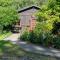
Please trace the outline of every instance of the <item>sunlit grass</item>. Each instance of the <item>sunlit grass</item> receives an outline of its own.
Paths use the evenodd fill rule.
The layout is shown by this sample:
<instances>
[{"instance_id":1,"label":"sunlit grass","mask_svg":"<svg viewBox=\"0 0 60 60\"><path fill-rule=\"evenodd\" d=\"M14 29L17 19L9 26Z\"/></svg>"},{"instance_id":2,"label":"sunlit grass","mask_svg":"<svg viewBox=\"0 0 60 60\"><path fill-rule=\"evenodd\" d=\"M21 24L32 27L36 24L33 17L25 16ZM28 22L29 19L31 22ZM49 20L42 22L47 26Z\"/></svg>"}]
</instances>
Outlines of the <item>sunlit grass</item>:
<instances>
[{"instance_id":1,"label":"sunlit grass","mask_svg":"<svg viewBox=\"0 0 60 60\"><path fill-rule=\"evenodd\" d=\"M13 33L9 32L7 32L5 33L0 34L0 40L4 40L3 39Z\"/></svg>"}]
</instances>

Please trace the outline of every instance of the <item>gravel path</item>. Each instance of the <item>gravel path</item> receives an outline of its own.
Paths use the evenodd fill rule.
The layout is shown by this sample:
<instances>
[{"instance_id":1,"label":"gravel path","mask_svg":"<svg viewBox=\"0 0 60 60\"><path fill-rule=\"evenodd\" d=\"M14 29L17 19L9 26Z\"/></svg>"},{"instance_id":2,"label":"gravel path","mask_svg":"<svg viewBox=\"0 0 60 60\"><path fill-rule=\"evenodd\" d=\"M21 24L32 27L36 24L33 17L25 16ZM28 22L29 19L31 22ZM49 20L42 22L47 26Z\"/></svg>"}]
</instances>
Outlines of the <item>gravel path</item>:
<instances>
[{"instance_id":1,"label":"gravel path","mask_svg":"<svg viewBox=\"0 0 60 60\"><path fill-rule=\"evenodd\" d=\"M18 41L18 36L19 38L20 34L12 34L12 35L6 38L5 39L5 40L9 40L18 45L24 50L30 52L35 53L42 54L47 56L56 57L60 58L60 51L56 49L50 48L45 48L40 46L32 45L34 44L29 44L23 41Z\"/></svg>"},{"instance_id":2,"label":"gravel path","mask_svg":"<svg viewBox=\"0 0 60 60\"><path fill-rule=\"evenodd\" d=\"M60 50L59 50L52 48L47 48L39 46L37 46L33 44L29 44L25 42L21 41L17 43L19 44L17 45L21 45L19 46L26 51L34 53L46 55L47 56L56 57L60 58Z\"/></svg>"},{"instance_id":3,"label":"gravel path","mask_svg":"<svg viewBox=\"0 0 60 60\"><path fill-rule=\"evenodd\" d=\"M15 33L5 38L4 40L16 41L17 41L19 36L20 36L20 33Z\"/></svg>"}]
</instances>

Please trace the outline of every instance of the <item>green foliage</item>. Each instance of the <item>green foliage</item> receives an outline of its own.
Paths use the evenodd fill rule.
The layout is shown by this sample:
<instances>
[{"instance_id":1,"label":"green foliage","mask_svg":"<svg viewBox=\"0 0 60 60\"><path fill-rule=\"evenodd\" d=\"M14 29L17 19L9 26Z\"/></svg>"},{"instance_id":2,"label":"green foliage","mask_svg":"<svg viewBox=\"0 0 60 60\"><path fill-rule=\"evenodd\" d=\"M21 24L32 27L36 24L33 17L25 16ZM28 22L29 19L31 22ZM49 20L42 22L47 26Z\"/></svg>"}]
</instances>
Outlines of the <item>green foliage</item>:
<instances>
[{"instance_id":1,"label":"green foliage","mask_svg":"<svg viewBox=\"0 0 60 60\"><path fill-rule=\"evenodd\" d=\"M28 32L24 33L23 34L21 37L22 37L21 40L27 41L35 44L42 45L48 47L60 48L59 45L60 47L59 43L60 45L59 41L60 43L60 37L59 39L57 35L56 40L55 37L53 36L56 36L52 34L51 29L53 29L48 27L51 25L47 26L46 27L47 23L45 22L40 22L42 23L38 22L37 21L37 27L36 25L35 29L31 32L26 33Z\"/></svg>"},{"instance_id":2,"label":"green foliage","mask_svg":"<svg viewBox=\"0 0 60 60\"><path fill-rule=\"evenodd\" d=\"M45 36L44 34L45 38L43 42L43 45L49 47L51 47L53 44L53 34L52 36L51 32L45 32Z\"/></svg>"},{"instance_id":3,"label":"green foliage","mask_svg":"<svg viewBox=\"0 0 60 60\"><path fill-rule=\"evenodd\" d=\"M35 32L31 31L29 34L29 41L33 43L37 43L38 36L37 35Z\"/></svg>"},{"instance_id":4,"label":"green foliage","mask_svg":"<svg viewBox=\"0 0 60 60\"><path fill-rule=\"evenodd\" d=\"M17 0L17 1L19 4L20 8L23 7L30 5L35 5L40 6L44 4L45 4L46 0Z\"/></svg>"},{"instance_id":5,"label":"green foliage","mask_svg":"<svg viewBox=\"0 0 60 60\"><path fill-rule=\"evenodd\" d=\"M36 27L35 32L37 30L39 32L43 31L41 32L47 32L51 30L52 28L52 27L51 23L47 22L38 22Z\"/></svg>"},{"instance_id":6,"label":"green foliage","mask_svg":"<svg viewBox=\"0 0 60 60\"><path fill-rule=\"evenodd\" d=\"M48 16L45 18L49 18L46 20L51 20L52 16L60 17L58 15L60 12L59 13L60 9L60 4L56 4L59 3L58 1L54 0L47 0L49 1L47 5L43 5L40 12L39 11L38 16L40 13L40 16ZM43 19L42 20L43 22Z\"/></svg>"},{"instance_id":7,"label":"green foliage","mask_svg":"<svg viewBox=\"0 0 60 60\"><path fill-rule=\"evenodd\" d=\"M29 40L28 35L29 37L29 33L27 32L25 32L21 35L20 39L26 41L28 41Z\"/></svg>"},{"instance_id":8,"label":"green foliage","mask_svg":"<svg viewBox=\"0 0 60 60\"><path fill-rule=\"evenodd\" d=\"M56 48L60 49L60 36L55 36L53 39L53 46Z\"/></svg>"},{"instance_id":9,"label":"green foliage","mask_svg":"<svg viewBox=\"0 0 60 60\"><path fill-rule=\"evenodd\" d=\"M48 4L48 8L49 8L54 10L56 6L56 0L49 0Z\"/></svg>"},{"instance_id":10,"label":"green foliage","mask_svg":"<svg viewBox=\"0 0 60 60\"><path fill-rule=\"evenodd\" d=\"M16 22L17 18L17 11L16 13L15 9L8 7L4 8L6 7L0 7L0 24L4 26L10 25L15 22Z\"/></svg>"},{"instance_id":11,"label":"green foliage","mask_svg":"<svg viewBox=\"0 0 60 60\"><path fill-rule=\"evenodd\" d=\"M19 5L20 2L21 4L20 0L0 0L0 6L4 7L8 7L8 6L13 8L18 9Z\"/></svg>"},{"instance_id":12,"label":"green foliage","mask_svg":"<svg viewBox=\"0 0 60 60\"><path fill-rule=\"evenodd\" d=\"M5 57L3 56L9 57L7 56L12 56L19 57L17 56L22 56L26 53L19 47L21 46L18 46L9 41L7 41L1 40L0 43L0 57Z\"/></svg>"},{"instance_id":13,"label":"green foliage","mask_svg":"<svg viewBox=\"0 0 60 60\"><path fill-rule=\"evenodd\" d=\"M47 5L43 5L41 9L37 14L37 21L42 22L40 23L45 22L41 25L47 24L46 25L48 29L49 26L51 28L48 30L51 30L55 28L53 25L53 24L55 21L60 22L60 5L58 0L48 0L48 1ZM46 23L46 22L47 22L48 23ZM43 26L43 28L44 28L44 27ZM46 27L45 26L45 28L46 28Z\"/></svg>"},{"instance_id":14,"label":"green foliage","mask_svg":"<svg viewBox=\"0 0 60 60\"><path fill-rule=\"evenodd\" d=\"M10 1L6 0L0 0L0 25L2 29L0 29L1 30L3 31L4 25L6 28L6 26L14 24L18 19L18 15L16 10L14 6L13 5L14 1L13 3L13 0L8 0Z\"/></svg>"},{"instance_id":15,"label":"green foliage","mask_svg":"<svg viewBox=\"0 0 60 60\"><path fill-rule=\"evenodd\" d=\"M57 36L56 34L56 36L52 34L50 33L52 32L41 32L38 34L39 33L32 31L34 32L29 32L29 34L25 33L20 37L21 40L29 42L40 45L47 47L51 47L60 49L60 36Z\"/></svg>"},{"instance_id":16,"label":"green foliage","mask_svg":"<svg viewBox=\"0 0 60 60\"><path fill-rule=\"evenodd\" d=\"M42 45L42 44L44 40L43 36L43 32L42 31L38 34L39 33L34 33L37 35L36 38L36 44Z\"/></svg>"}]
</instances>

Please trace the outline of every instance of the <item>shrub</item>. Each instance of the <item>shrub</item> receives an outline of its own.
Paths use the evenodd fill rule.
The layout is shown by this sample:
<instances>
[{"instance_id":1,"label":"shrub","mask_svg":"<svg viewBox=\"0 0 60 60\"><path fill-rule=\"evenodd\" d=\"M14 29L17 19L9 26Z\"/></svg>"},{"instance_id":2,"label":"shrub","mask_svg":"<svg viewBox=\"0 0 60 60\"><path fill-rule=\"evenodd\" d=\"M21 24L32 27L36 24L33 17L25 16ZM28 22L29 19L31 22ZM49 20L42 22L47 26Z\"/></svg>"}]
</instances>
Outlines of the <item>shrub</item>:
<instances>
[{"instance_id":1,"label":"shrub","mask_svg":"<svg viewBox=\"0 0 60 60\"><path fill-rule=\"evenodd\" d=\"M52 33L55 34L59 34L60 30L60 22L55 21L53 24L53 26Z\"/></svg>"},{"instance_id":2,"label":"shrub","mask_svg":"<svg viewBox=\"0 0 60 60\"><path fill-rule=\"evenodd\" d=\"M35 34L32 30L32 32L25 32L21 35L20 39L26 41L33 42L31 43L36 43L37 39L37 37L36 32Z\"/></svg>"},{"instance_id":3,"label":"shrub","mask_svg":"<svg viewBox=\"0 0 60 60\"><path fill-rule=\"evenodd\" d=\"M53 42L54 48L59 48L60 50L60 37L58 36L57 36L53 38Z\"/></svg>"},{"instance_id":4,"label":"shrub","mask_svg":"<svg viewBox=\"0 0 60 60\"><path fill-rule=\"evenodd\" d=\"M50 46L50 48L53 44L53 36L50 32L46 32L45 34L45 38L43 42L43 45L46 46Z\"/></svg>"},{"instance_id":5,"label":"shrub","mask_svg":"<svg viewBox=\"0 0 60 60\"><path fill-rule=\"evenodd\" d=\"M29 41L33 43L36 43L37 36L32 30L29 34Z\"/></svg>"},{"instance_id":6,"label":"shrub","mask_svg":"<svg viewBox=\"0 0 60 60\"><path fill-rule=\"evenodd\" d=\"M42 44L44 40L43 37L43 32L41 32L38 34L38 38L36 42L39 44Z\"/></svg>"},{"instance_id":7,"label":"shrub","mask_svg":"<svg viewBox=\"0 0 60 60\"><path fill-rule=\"evenodd\" d=\"M44 32L40 32L38 35L37 32L31 31L33 32L26 32L21 36L21 40L27 41L35 44L42 45L48 47L60 48L60 37L59 36L55 36L49 32L45 32L44 34Z\"/></svg>"},{"instance_id":8,"label":"shrub","mask_svg":"<svg viewBox=\"0 0 60 60\"><path fill-rule=\"evenodd\" d=\"M47 23L45 22L42 23L38 23L34 30L30 32L27 32L23 33L23 35L21 37L22 40L30 42L35 44L42 45L47 47L51 47L60 48L60 38L57 34L56 36L56 38L54 34L52 34L52 30L47 28L50 26L47 26L43 23Z\"/></svg>"},{"instance_id":9,"label":"shrub","mask_svg":"<svg viewBox=\"0 0 60 60\"><path fill-rule=\"evenodd\" d=\"M24 32L20 37L21 40L28 41L29 40L28 35L29 37L29 33L28 32Z\"/></svg>"},{"instance_id":10,"label":"shrub","mask_svg":"<svg viewBox=\"0 0 60 60\"><path fill-rule=\"evenodd\" d=\"M54 35L48 32L48 33L45 34L45 39L43 41L43 45L48 47L52 47L60 49L60 36L56 35Z\"/></svg>"}]
</instances>

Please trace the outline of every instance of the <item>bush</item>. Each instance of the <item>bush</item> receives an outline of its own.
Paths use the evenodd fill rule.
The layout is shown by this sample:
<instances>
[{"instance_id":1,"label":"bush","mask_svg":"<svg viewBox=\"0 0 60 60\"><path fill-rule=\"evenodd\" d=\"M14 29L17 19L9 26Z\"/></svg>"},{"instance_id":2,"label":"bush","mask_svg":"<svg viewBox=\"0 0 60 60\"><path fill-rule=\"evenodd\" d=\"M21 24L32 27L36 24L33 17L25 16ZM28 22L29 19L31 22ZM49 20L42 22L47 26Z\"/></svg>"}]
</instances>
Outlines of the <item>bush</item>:
<instances>
[{"instance_id":1,"label":"bush","mask_svg":"<svg viewBox=\"0 0 60 60\"><path fill-rule=\"evenodd\" d=\"M53 36L50 32L46 32L45 34L45 38L43 42L43 45L46 46L51 47L53 44Z\"/></svg>"},{"instance_id":2,"label":"bush","mask_svg":"<svg viewBox=\"0 0 60 60\"><path fill-rule=\"evenodd\" d=\"M55 34L59 34L60 30L60 22L55 21L53 24L53 26L52 33Z\"/></svg>"},{"instance_id":3,"label":"bush","mask_svg":"<svg viewBox=\"0 0 60 60\"><path fill-rule=\"evenodd\" d=\"M24 34L21 36L21 40L27 41L35 44L42 45L47 47L51 47L60 48L60 38L57 34L56 38L54 34L52 34L52 30L49 28L47 27L50 27L45 25L47 24L43 24L47 22L45 22L41 23L37 23L37 25L33 31L29 32L22 33Z\"/></svg>"},{"instance_id":4,"label":"bush","mask_svg":"<svg viewBox=\"0 0 60 60\"><path fill-rule=\"evenodd\" d=\"M58 36L57 36L53 38L53 42L54 48L56 48L60 49L60 37Z\"/></svg>"},{"instance_id":5,"label":"bush","mask_svg":"<svg viewBox=\"0 0 60 60\"><path fill-rule=\"evenodd\" d=\"M43 44L44 39L43 36L43 32L41 32L38 34L38 38L36 42L36 43L41 44Z\"/></svg>"},{"instance_id":6,"label":"bush","mask_svg":"<svg viewBox=\"0 0 60 60\"><path fill-rule=\"evenodd\" d=\"M29 34L29 41L33 43L36 43L37 36L32 30Z\"/></svg>"},{"instance_id":7,"label":"bush","mask_svg":"<svg viewBox=\"0 0 60 60\"><path fill-rule=\"evenodd\" d=\"M60 48L60 37L59 36L55 36L49 32L45 32L44 34L44 32L40 32L38 35L37 32L31 31L33 32L26 32L21 36L21 40L27 41L35 44L42 45L46 47L49 47Z\"/></svg>"},{"instance_id":8,"label":"bush","mask_svg":"<svg viewBox=\"0 0 60 60\"><path fill-rule=\"evenodd\" d=\"M24 32L20 38L20 39L24 41L28 41L34 43L36 43L37 36L35 32L34 34L33 30L32 32Z\"/></svg>"},{"instance_id":9,"label":"bush","mask_svg":"<svg viewBox=\"0 0 60 60\"><path fill-rule=\"evenodd\" d=\"M28 41L29 40L28 35L29 37L29 33L28 32L24 32L20 37L21 40Z\"/></svg>"}]
</instances>

